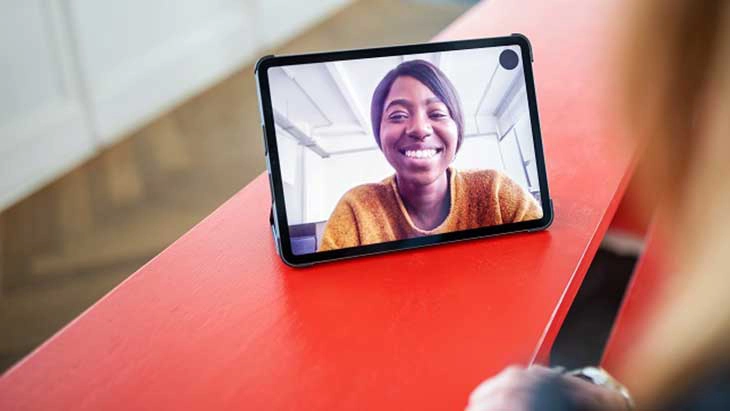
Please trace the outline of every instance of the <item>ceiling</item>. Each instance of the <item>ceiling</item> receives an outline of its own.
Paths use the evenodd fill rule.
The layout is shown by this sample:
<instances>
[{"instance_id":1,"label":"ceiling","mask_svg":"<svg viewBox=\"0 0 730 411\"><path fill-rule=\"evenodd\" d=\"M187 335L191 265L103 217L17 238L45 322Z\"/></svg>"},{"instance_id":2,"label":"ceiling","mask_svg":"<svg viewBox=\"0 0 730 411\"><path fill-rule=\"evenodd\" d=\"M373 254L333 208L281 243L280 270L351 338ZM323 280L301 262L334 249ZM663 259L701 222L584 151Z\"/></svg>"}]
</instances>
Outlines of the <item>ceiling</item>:
<instances>
[{"instance_id":1,"label":"ceiling","mask_svg":"<svg viewBox=\"0 0 730 411\"><path fill-rule=\"evenodd\" d=\"M389 70L405 60L420 59L427 60L439 67L453 83L461 100L465 118L465 137L488 134L497 132L496 119L505 109L509 101L523 85L521 65L510 71L499 65L499 54L507 48L519 49L512 47L454 51L397 57L374 58L334 62L277 67L269 70L272 100L278 135L288 135L323 157L377 148L370 126L370 100L377 84Z\"/></svg>"}]
</instances>

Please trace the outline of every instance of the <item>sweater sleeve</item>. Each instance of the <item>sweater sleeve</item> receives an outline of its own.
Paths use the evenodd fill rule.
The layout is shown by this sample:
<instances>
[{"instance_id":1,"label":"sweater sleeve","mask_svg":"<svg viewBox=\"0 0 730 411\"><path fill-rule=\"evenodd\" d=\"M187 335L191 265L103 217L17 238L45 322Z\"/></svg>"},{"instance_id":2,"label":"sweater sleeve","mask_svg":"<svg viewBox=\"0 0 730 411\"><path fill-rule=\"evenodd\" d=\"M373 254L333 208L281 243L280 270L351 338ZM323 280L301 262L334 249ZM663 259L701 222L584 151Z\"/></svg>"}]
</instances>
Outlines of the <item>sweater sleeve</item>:
<instances>
[{"instance_id":1,"label":"sweater sleeve","mask_svg":"<svg viewBox=\"0 0 730 411\"><path fill-rule=\"evenodd\" d=\"M358 232L357 220L354 212L346 197L343 197L336 206L326 224L321 243L318 251L325 251L349 247L360 246L360 240Z\"/></svg>"},{"instance_id":2,"label":"sweater sleeve","mask_svg":"<svg viewBox=\"0 0 730 411\"><path fill-rule=\"evenodd\" d=\"M542 209L533 196L531 195L513 180L506 176L502 176L499 181L498 198L503 223L510 223L540 219L543 215Z\"/></svg>"}]
</instances>

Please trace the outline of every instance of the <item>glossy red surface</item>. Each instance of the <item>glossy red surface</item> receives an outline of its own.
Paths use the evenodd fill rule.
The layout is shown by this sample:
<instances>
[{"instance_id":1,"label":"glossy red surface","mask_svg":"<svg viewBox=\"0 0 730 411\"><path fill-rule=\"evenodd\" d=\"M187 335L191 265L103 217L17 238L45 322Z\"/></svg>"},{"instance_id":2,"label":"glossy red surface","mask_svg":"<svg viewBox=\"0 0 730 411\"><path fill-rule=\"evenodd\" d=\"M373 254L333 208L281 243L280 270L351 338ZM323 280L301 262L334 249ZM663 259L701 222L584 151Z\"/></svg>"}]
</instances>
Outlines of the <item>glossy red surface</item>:
<instances>
[{"instance_id":1,"label":"glossy red surface","mask_svg":"<svg viewBox=\"0 0 730 411\"><path fill-rule=\"evenodd\" d=\"M647 233L649 223L651 220L651 215L642 215L638 208L641 200L639 197L640 183L634 176L630 181L625 194L619 205L610 225L609 232L613 232L623 236L628 235L639 239L643 239Z\"/></svg>"},{"instance_id":2,"label":"glossy red surface","mask_svg":"<svg viewBox=\"0 0 730 411\"><path fill-rule=\"evenodd\" d=\"M630 173L631 154L616 150L618 134L614 129L606 96L612 76L606 59L607 25L616 2L612 0L556 1L547 2L495 0L480 4L441 34L439 40L524 33L533 41L535 70L549 177L557 217L550 231L501 237L339 262L303 269L285 267L275 253L268 224L269 196L266 178L262 175L0 379L0 409L311 409L462 409L469 392L482 380L510 363L528 363L535 357L545 357L621 197Z\"/></svg>"},{"instance_id":3,"label":"glossy red surface","mask_svg":"<svg viewBox=\"0 0 730 411\"><path fill-rule=\"evenodd\" d=\"M620 379L620 375L615 374L621 370L621 365L628 351L646 328L645 324L649 319L652 310L658 302L664 288L667 284L667 263L665 259L664 249L656 226L649 228L645 242L645 249L637 264L612 330L606 345L601 365Z\"/></svg>"}]
</instances>

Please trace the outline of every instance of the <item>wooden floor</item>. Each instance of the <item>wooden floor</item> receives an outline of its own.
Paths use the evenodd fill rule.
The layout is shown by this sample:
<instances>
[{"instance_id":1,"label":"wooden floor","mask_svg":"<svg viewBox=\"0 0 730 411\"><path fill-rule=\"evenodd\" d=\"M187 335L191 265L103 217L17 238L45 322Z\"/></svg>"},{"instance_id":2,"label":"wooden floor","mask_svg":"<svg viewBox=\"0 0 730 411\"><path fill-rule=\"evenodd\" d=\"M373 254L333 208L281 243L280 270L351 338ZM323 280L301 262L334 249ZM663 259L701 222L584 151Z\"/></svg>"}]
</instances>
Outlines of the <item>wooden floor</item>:
<instances>
[{"instance_id":1,"label":"wooden floor","mask_svg":"<svg viewBox=\"0 0 730 411\"><path fill-rule=\"evenodd\" d=\"M23 357L208 214L265 169L252 67L249 66L157 119L58 180L0 214L0 372ZM426 41L466 10L467 6L424 1L362 0L348 7L277 50L277 54Z\"/></svg>"}]
</instances>

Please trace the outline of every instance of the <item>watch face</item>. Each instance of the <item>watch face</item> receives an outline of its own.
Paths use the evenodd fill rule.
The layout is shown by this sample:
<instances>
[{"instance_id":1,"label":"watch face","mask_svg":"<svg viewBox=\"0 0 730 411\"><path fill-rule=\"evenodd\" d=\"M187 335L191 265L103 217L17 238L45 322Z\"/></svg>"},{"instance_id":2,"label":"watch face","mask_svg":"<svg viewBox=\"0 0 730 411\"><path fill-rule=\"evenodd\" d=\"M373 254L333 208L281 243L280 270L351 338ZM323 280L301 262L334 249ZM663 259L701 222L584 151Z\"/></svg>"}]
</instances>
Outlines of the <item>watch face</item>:
<instances>
[{"instance_id":1,"label":"watch face","mask_svg":"<svg viewBox=\"0 0 730 411\"><path fill-rule=\"evenodd\" d=\"M583 379L596 385L598 385L608 389L614 390L620 394L626 401L626 408L629 410L635 410L635 403L628 389L617 380L611 376L608 372L601 368L597 367L586 367L581 369L570 371L564 374Z\"/></svg>"},{"instance_id":2,"label":"watch face","mask_svg":"<svg viewBox=\"0 0 730 411\"><path fill-rule=\"evenodd\" d=\"M604 385L609 381L610 377L602 370L598 369L594 367L585 367L580 369L574 370L566 373L566 375L577 377L597 385Z\"/></svg>"},{"instance_id":3,"label":"watch face","mask_svg":"<svg viewBox=\"0 0 730 411\"><path fill-rule=\"evenodd\" d=\"M593 383L599 385L604 385L608 382L610 377L602 370L592 367L587 367L582 370L585 375L590 378Z\"/></svg>"}]
</instances>

